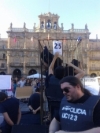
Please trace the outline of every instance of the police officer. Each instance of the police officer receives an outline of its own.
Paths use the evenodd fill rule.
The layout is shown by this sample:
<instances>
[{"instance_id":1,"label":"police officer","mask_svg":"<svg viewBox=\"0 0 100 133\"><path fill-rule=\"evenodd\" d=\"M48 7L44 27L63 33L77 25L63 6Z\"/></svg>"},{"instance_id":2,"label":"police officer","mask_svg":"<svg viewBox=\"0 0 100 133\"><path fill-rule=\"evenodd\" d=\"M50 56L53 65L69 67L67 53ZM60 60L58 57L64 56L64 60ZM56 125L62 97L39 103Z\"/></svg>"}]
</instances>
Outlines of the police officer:
<instances>
[{"instance_id":1,"label":"police officer","mask_svg":"<svg viewBox=\"0 0 100 133\"><path fill-rule=\"evenodd\" d=\"M65 95L61 102L59 114L56 114L54 119L52 121L49 128L49 133L70 133L74 132L83 133L100 133L100 100L99 96L90 95L90 93L86 93L85 91L87 90L83 89L83 88L82 84L79 79L73 76L69 76L62 79L60 83L61 89L62 90L64 95ZM61 129L59 128L61 125Z\"/></svg>"}]
</instances>

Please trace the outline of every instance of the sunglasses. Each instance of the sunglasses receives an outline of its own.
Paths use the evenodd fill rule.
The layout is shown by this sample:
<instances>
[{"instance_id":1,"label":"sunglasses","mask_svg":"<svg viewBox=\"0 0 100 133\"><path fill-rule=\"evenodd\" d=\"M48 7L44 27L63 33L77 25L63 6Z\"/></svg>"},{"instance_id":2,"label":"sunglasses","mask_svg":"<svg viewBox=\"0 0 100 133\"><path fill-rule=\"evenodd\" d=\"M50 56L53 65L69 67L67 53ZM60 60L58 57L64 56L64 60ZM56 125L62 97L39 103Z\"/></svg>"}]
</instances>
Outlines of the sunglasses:
<instances>
[{"instance_id":1,"label":"sunglasses","mask_svg":"<svg viewBox=\"0 0 100 133\"><path fill-rule=\"evenodd\" d=\"M65 88L61 91L66 91L64 92L69 93L69 88Z\"/></svg>"}]
</instances>

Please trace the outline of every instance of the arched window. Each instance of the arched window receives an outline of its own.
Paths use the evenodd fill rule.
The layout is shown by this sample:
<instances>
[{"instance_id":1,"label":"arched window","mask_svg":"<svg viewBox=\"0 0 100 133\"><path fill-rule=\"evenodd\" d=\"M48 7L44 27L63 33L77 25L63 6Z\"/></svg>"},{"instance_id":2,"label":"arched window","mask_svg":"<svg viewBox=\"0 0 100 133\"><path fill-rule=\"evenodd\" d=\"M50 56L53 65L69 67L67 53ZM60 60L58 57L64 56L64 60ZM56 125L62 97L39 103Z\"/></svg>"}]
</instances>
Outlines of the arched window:
<instances>
[{"instance_id":1,"label":"arched window","mask_svg":"<svg viewBox=\"0 0 100 133\"><path fill-rule=\"evenodd\" d=\"M3 52L3 59L5 59L5 54Z\"/></svg>"},{"instance_id":2,"label":"arched window","mask_svg":"<svg viewBox=\"0 0 100 133\"><path fill-rule=\"evenodd\" d=\"M19 69L15 69L13 72L13 77L17 77L20 78L21 76L21 71Z\"/></svg>"},{"instance_id":3,"label":"arched window","mask_svg":"<svg viewBox=\"0 0 100 133\"><path fill-rule=\"evenodd\" d=\"M97 77L97 76L94 72L93 74L92 72L91 77Z\"/></svg>"},{"instance_id":4,"label":"arched window","mask_svg":"<svg viewBox=\"0 0 100 133\"><path fill-rule=\"evenodd\" d=\"M51 29L51 21L49 19L46 24L47 29Z\"/></svg>"},{"instance_id":5,"label":"arched window","mask_svg":"<svg viewBox=\"0 0 100 133\"><path fill-rule=\"evenodd\" d=\"M57 27L57 22L54 22L54 25L53 27L56 31Z\"/></svg>"},{"instance_id":6,"label":"arched window","mask_svg":"<svg viewBox=\"0 0 100 133\"><path fill-rule=\"evenodd\" d=\"M6 75L6 73L4 72L0 72L0 75Z\"/></svg>"},{"instance_id":7,"label":"arched window","mask_svg":"<svg viewBox=\"0 0 100 133\"><path fill-rule=\"evenodd\" d=\"M44 29L44 22L42 20L41 25L41 29Z\"/></svg>"},{"instance_id":8,"label":"arched window","mask_svg":"<svg viewBox=\"0 0 100 133\"><path fill-rule=\"evenodd\" d=\"M29 75L36 74L38 72L36 70L32 69L31 69L28 74Z\"/></svg>"}]
</instances>

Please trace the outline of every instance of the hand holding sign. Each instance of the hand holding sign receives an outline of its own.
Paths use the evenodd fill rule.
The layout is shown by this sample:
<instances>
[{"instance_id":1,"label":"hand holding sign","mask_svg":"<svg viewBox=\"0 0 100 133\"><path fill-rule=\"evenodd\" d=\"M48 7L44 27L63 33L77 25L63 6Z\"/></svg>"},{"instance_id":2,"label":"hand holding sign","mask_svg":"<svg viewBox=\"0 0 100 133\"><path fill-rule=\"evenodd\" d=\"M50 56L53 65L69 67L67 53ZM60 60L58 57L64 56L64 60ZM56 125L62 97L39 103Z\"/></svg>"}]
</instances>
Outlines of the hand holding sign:
<instances>
[{"instance_id":1,"label":"hand holding sign","mask_svg":"<svg viewBox=\"0 0 100 133\"><path fill-rule=\"evenodd\" d=\"M59 41L53 41L53 53L54 55L57 51L61 56L62 54L62 43Z\"/></svg>"},{"instance_id":2,"label":"hand holding sign","mask_svg":"<svg viewBox=\"0 0 100 133\"><path fill-rule=\"evenodd\" d=\"M55 55L57 57L59 57L59 52L56 52Z\"/></svg>"}]
</instances>

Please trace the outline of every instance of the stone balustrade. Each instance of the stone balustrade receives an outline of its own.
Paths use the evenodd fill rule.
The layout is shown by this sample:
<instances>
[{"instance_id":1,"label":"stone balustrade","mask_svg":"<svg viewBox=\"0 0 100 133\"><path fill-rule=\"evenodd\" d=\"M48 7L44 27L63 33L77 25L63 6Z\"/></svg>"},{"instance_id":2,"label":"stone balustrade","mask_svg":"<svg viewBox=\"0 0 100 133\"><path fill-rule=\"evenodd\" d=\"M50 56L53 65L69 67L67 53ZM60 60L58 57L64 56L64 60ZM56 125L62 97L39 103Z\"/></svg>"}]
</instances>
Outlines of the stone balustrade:
<instances>
[{"instance_id":1,"label":"stone balustrade","mask_svg":"<svg viewBox=\"0 0 100 133\"><path fill-rule=\"evenodd\" d=\"M100 60L100 57L91 57L88 59L93 60Z\"/></svg>"},{"instance_id":2,"label":"stone balustrade","mask_svg":"<svg viewBox=\"0 0 100 133\"><path fill-rule=\"evenodd\" d=\"M12 29L8 29L8 31L19 32L24 32L25 31L30 32L34 32L34 30L32 29L20 28L10 28Z\"/></svg>"},{"instance_id":3,"label":"stone balustrade","mask_svg":"<svg viewBox=\"0 0 100 133\"><path fill-rule=\"evenodd\" d=\"M100 71L100 67L90 67L90 70L95 71Z\"/></svg>"}]
</instances>

